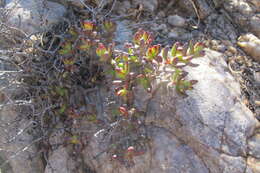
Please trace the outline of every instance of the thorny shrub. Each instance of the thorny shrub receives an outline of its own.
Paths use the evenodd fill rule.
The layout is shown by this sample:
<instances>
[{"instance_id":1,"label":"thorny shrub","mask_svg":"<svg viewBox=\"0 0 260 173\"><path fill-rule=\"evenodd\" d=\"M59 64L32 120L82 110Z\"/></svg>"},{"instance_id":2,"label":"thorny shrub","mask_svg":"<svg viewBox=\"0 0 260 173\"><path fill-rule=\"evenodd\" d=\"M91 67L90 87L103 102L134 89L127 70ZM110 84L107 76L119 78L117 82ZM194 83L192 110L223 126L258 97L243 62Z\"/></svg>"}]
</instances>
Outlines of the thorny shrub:
<instances>
[{"instance_id":1,"label":"thorny shrub","mask_svg":"<svg viewBox=\"0 0 260 173\"><path fill-rule=\"evenodd\" d=\"M116 26L114 22L107 20L100 24L96 24L90 21L81 21L80 26L76 25L68 28L65 39L61 41L61 46L52 61L54 67L41 77L25 79L26 84L39 86L46 85L48 89L42 91L40 100L45 99L53 106L45 113L51 116L45 116L44 120L45 128L50 128L52 116L58 117L64 123L72 129L76 127L75 122L80 118L84 118L94 125L106 127L105 124L117 124L117 130L120 134L111 137L111 144L106 151L111 155L111 160L116 160L128 166L134 165L133 158L144 153L146 149L146 145L149 141L145 135L139 131L143 125L142 118L142 114L134 105L134 88L138 86L143 87L147 94L155 92L155 88L153 88L153 83L161 71L170 71L170 75L166 77L167 87L175 87L176 91L180 94L186 95L186 90L191 90L197 81L184 79L189 74L183 68L187 66L198 66L190 61L193 59L203 55L203 50L204 46L200 43L193 44L191 41L187 47L178 42L171 46L162 47L160 44L153 45L153 37L151 33L144 30L140 29L135 33L132 42L125 43L124 50L117 50L113 39ZM105 81L112 85L114 96L120 101L116 101L117 105L110 113L112 117L108 119L98 116L96 110L90 111L85 111L81 109L82 105L87 104L79 99L74 103L72 98L79 86L85 90L90 90L101 84L107 83ZM71 129L67 138L66 144L78 146L82 150L87 143L80 133L76 133ZM42 48L45 49L43 43ZM37 98L33 101L37 102Z\"/></svg>"}]
</instances>

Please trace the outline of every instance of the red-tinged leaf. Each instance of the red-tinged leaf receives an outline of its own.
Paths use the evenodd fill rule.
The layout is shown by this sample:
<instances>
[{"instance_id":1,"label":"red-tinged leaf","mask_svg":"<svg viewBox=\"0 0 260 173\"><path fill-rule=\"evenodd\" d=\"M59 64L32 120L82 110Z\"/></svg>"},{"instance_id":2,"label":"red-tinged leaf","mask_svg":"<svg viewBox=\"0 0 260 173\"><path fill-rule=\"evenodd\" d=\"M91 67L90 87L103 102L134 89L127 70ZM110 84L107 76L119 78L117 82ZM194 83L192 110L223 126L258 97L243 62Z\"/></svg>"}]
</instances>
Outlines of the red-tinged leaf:
<instances>
[{"instance_id":1,"label":"red-tinged leaf","mask_svg":"<svg viewBox=\"0 0 260 173\"><path fill-rule=\"evenodd\" d=\"M203 43L199 42L195 44L194 49L194 57L197 57L202 55L204 54L201 54L203 50L205 47Z\"/></svg>"},{"instance_id":2,"label":"red-tinged leaf","mask_svg":"<svg viewBox=\"0 0 260 173\"><path fill-rule=\"evenodd\" d=\"M174 59L173 57L170 63L170 64L175 65L179 62L179 59L176 57L174 57Z\"/></svg>"},{"instance_id":3,"label":"red-tinged leaf","mask_svg":"<svg viewBox=\"0 0 260 173\"><path fill-rule=\"evenodd\" d=\"M89 21L85 21L84 20L83 25L84 30L91 31L94 29L94 23Z\"/></svg>"},{"instance_id":4,"label":"red-tinged leaf","mask_svg":"<svg viewBox=\"0 0 260 173\"><path fill-rule=\"evenodd\" d=\"M135 148L133 146L129 146L131 147L128 147L127 152L135 152Z\"/></svg>"},{"instance_id":5,"label":"red-tinged leaf","mask_svg":"<svg viewBox=\"0 0 260 173\"><path fill-rule=\"evenodd\" d=\"M128 73L127 72L127 71L121 68L115 68L116 76L116 77L120 79L125 79Z\"/></svg>"},{"instance_id":6,"label":"red-tinged leaf","mask_svg":"<svg viewBox=\"0 0 260 173\"><path fill-rule=\"evenodd\" d=\"M133 40L134 43L138 45L140 44L140 41L142 37L144 31L140 29L135 33Z\"/></svg>"},{"instance_id":7,"label":"red-tinged leaf","mask_svg":"<svg viewBox=\"0 0 260 173\"><path fill-rule=\"evenodd\" d=\"M149 48L148 49L146 55L148 60L152 60L153 59L157 56L158 56L160 49L160 45L155 45Z\"/></svg>"},{"instance_id":8,"label":"red-tinged leaf","mask_svg":"<svg viewBox=\"0 0 260 173\"><path fill-rule=\"evenodd\" d=\"M146 45L150 45L152 41L153 41L152 36L151 34L141 29L140 29L135 33L134 37L133 42L138 45L140 45L142 40L144 41L142 42Z\"/></svg>"},{"instance_id":9,"label":"red-tinged leaf","mask_svg":"<svg viewBox=\"0 0 260 173\"><path fill-rule=\"evenodd\" d=\"M119 111L122 115L127 116L128 116L128 112L126 108L121 106L120 108L119 106Z\"/></svg>"},{"instance_id":10,"label":"red-tinged leaf","mask_svg":"<svg viewBox=\"0 0 260 173\"><path fill-rule=\"evenodd\" d=\"M120 89L120 90L116 92L116 95L123 97L125 97L127 95L128 91L125 89Z\"/></svg>"},{"instance_id":11,"label":"red-tinged leaf","mask_svg":"<svg viewBox=\"0 0 260 173\"><path fill-rule=\"evenodd\" d=\"M101 57L102 56L104 55L107 50L103 43L99 43L98 46L98 48L96 50L96 54Z\"/></svg>"}]
</instances>

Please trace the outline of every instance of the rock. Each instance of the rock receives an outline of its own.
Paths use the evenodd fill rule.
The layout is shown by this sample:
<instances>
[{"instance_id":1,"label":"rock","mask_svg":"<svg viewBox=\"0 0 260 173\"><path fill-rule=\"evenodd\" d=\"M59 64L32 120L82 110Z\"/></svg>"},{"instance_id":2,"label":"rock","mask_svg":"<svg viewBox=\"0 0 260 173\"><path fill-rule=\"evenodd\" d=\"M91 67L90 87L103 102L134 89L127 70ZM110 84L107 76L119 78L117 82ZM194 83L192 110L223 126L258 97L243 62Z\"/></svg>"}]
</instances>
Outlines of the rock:
<instances>
[{"instance_id":1,"label":"rock","mask_svg":"<svg viewBox=\"0 0 260 173\"><path fill-rule=\"evenodd\" d=\"M192 33L188 33L185 29L181 28L174 28L168 33L168 37L174 39L182 40L186 40L191 39L192 35Z\"/></svg>"},{"instance_id":2,"label":"rock","mask_svg":"<svg viewBox=\"0 0 260 173\"><path fill-rule=\"evenodd\" d=\"M59 148L53 151L51 155L50 153L49 160L48 159L49 163L46 167L44 173L72 173L76 171L75 164L71 157L69 157L69 155L65 148L63 147L59 147Z\"/></svg>"},{"instance_id":3,"label":"rock","mask_svg":"<svg viewBox=\"0 0 260 173\"><path fill-rule=\"evenodd\" d=\"M249 157L247 160L248 170L251 170L247 172L252 173L259 173L260 171L260 163L259 165L260 161L259 159L252 158L254 157Z\"/></svg>"},{"instance_id":4,"label":"rock","mask_svg":"<svg viewBox=\"0 0 260 173\"><path fill-rule=\"evenodd\" d=\"M225 9L228 9L226 10L230 12L233 11L238 11L240 14L248 16L249 15L250 15L255 12L254 10L247 1L233 0L229 0L231 1L226 1L224 5Z\"/></svg>"},{"instance_id":5,"label":"rock","mask_svg":"<svg viewBox=\"0 0 260 173\"><path fill-rule=\"evenodd\" d=\"M237 39L237 35L236 30L233 25L227 18L222 15L221 15L214 13L212 15L208 16L205 22L206 23L207 23L208 28L208 32L215 38L216 38L220 40L229 40L233 43L235 43Z\"/></svg>"},{"instance_id":6,"label":"rock","mask_svg":"<svg viewBox=\"0 0 260 173\"><path fill-rule=\"evenodd\" d=\"M170 38L177 39L179 37L179 33L175 31L172 31L168 33L168 37Z\"/></svg>"},{"instance_id":7,"label":"rock","mask_svg":"<svg viewBox=\"0 0 260 173\"><path fill-rule=\"evenodd\" d=\"M254 75L254 78L257 84L260 85L260 72L256 72Z\"/></svg>"},{"instance_id":8,"label":"rock","mask_svg":"<svg viewBox=\"0 0 260 173\"><path fill-rule=\"evenodd\" d=\"M256 36L260 38L260 15L257 15L253 16L250 20L250 28L251 32L253 32Z\"/></svg>"},{"instance_id":9,"label":"rock","mask_svg":"<svg viewBox=\"0 0 260 173\"><path fill-rule=\"evenodd\" d=\"M146 125L147 135L149 139L149 146L144 154L133 158L134 164L128 167L118 161L111 159L112 155L108 152L110 144L110 137L116 137L114 133L109 135L105 129L101 130L95 135L91 139L89 144L84 151L85 164L89 165L95 171L101 173L121 172L119 173L136 172L141 173L148 172L155 173L159 172L214 173L244 173L246 168L247 140L254 132L257 122L252 113L240 100L241 93L239 84L228 71L228 68L222 54L210 50L206 50L206 56L202 58L193 59L194 63L200 64L200 66L195 68L185 68L189 73L190 79L195 79L199 81L192 91L188 92L188 97L184 98L176 94L175 90L162 85L152 97L146 94L148 98L144 99L145 94L140 89L135 100L135 105L142 111L148 110L144 121ZM120 140L116 140L116 144L124 139L120 137ZM163 79L163 73L158 76Z\"/></svg>"},{"instance_id":10,"label":"rock","mask_svg":"<svg viewBox=\"0 0 260 173\"><path fill-rule=\"evenodd\" d=\"M258 38L254 35L249 33L250 34L246 34L239 37L238 40L237 44L249 55L254 59L259 62L260 62L260 39Z\"/></svg>"},{"instance_id":11,"label":"rock","mask_svg":"<svg viewBox=\"0 0 260 173\"><path fill-rule=\"evenodd\" d=\"M173 16L168 16L167 20L169 21L167 22L173 26L180 27L184 27L186 23L186 21L183 17L176 15L171 15Z\"/></svg>"},{"instance_id":12,"label":"rock","mask_svg":"<svg viewBox=\"0 0 260 173\"><path fill-rule=\"evenodd\" d=\"M6 4L5 8L10 9L10 13L7 17L7 24L12 25L10 26L16 27L28 34L30 34L42 31L47 29L54 24L57 24L62 18L66 12L66 11L65 7L57 3L41 0L22 0L24 1L9 0Z\"/></svg>"},{"instance_id":13,"label":"rock","mask_svg":"<svg viewBox=\"0 0 260 173\"><path fill-rule=\"evenodd\" d=\"M196 0L195 2L194 0L196 7L196 8L200 9L198 11L200 19L202 19L202 20L206 18L212 13L213 9L207 4L210 4L206 1L208 0ZM194 6L193 8L195 8Z\"/></svg>"},{"instance_id":14,"label":"rock","mask_svg":"<svg viewBox=\"0 0 260 173\"><path fill-rule=\"evenodd\" d=\"M178 8L179 8L187 14L187 16L196 17L196 13L192 4L191 1L187 0L181 0L183 1L178 1L178 5L177 3Z\"/></svg>"},{"instance_id":15,"label":"rock","mask_svg":"<svg viewBox=\"0 0 260 173\"><path fill-rule=\"evenodd\" d=\"M222 158L221 162L223 162L224 168L223 173L244 173L244 171L246 168L246 161L242 158L244 157L234 157L227 155L223 154L222 156L221 154L221 160Z\"/></svg>"},{"instance_id":16,"label":"rock","mask_svg":"<svg viewBox=\"0 0 260 173\"><path fill-rule=\"evenodd\" d=\"M132 30L127 26L130 25L130 21L126 20L122 20L124 21L117 21L117 28L115 34L115 40L118 44L119 43L117 47L123 49L124 43L128 41L131 41L132 39L132 34L133 36Z\"/></svg>"},{"instance_id":17,"label":"rock","mask_svg":"<svg viewBox=\"0 0 260 173\"><path fill-rule=\"evenodd\" d=\"M159 24L161 25L156 25L153 29L156 31L163 31L167 30L167 25L165 24Z\"/></svg>"},{"instance_id":18,"label":"rock","mask_svg":"<svg viewBox=\"0 0 260 173\"><path fill-rule=\"evenodd\" d=\"M254 157L260 159L260 134L257 134L251 138L248 142L249 150L249 154Z\"/></svg>"},{"instance_id":19,"label":"rock","mask_svg":"<svg viewBox=\"0 0 260 173\"><path fill-rule=\"evenodd\" d=\"M131 3L128 1L126 0L122 2L118 1L117 1L114 11L118 13L119 14L123 15L127 14L127 12L131 7Z\"/></svg>"},{"instance_id":20,"label":"rock","mask_svg":"<svg viewBox=\"0 0 260 173\"><path fill-rule=\"evenodd\" d=\"M251 3L253 8L254 8L257 13L259 13L260 11L260 1L258 0L249 0L249 3Z\"/></svg>"},{"instance_id":21,"label":"rock","mask_svg":"<svg viewBox=\"0 0 260 173\"><path fill-rule=\"evenodd\" d=\"M245 29L254 30L251 28L257 27L255 26L254 25L254 19L251 18L256 14L257 9L259 10L259 8L256 8L255 7L252 3L250 5L250 2L245 0L230 0L224 2L223 6L225 10L225 13L224 13L229 19L231 21L239 25ZM249 24L253 21L253 25ZM227 11L227 14L225 14L226 13ZM256 32L258 31L253 31Z\"/></svg>"},{"instance_id":22,"label":"rock","mask_svg":"<svg viewBox=\"0 0 260 173\"><path fill-rule=\"evenodd\" d=\"M132 1L134 6L136 6L140 4L142 4L145 11L146 10L147 10L151 12L155 12L156 9L157 11L158 5L158 0L134 0Z\"/></svg>"},{"instance_id":23,"label":"rock","mask_svg":"<svg viewBox=\"0 0 260 173\"><path fill-rule=\"evenodd\" d=\"M1 123L0 132L0 160L4 158L4 161L0 163L1 167L5 162L7 167L14 173L22 172L26 173L30 173L43 172L43 164L39 154L37 152L37 146L36 148L37 140L41 138L35 138L28 132L33 130L33 122L24 117L21 113L17 112L14 105L10 104L9 99L13 99L16 94L21 93L20 89L14 84L9 82L14 80L16 76L16 72L12 71L0 71L0 86L2 89L2 91L8 99L4 100L4 102L0 104L0 125ZM22 105L19 110L23 109ZM31 112L27 112L26 116L27 115Z\"/></svg>"}]
</instances>

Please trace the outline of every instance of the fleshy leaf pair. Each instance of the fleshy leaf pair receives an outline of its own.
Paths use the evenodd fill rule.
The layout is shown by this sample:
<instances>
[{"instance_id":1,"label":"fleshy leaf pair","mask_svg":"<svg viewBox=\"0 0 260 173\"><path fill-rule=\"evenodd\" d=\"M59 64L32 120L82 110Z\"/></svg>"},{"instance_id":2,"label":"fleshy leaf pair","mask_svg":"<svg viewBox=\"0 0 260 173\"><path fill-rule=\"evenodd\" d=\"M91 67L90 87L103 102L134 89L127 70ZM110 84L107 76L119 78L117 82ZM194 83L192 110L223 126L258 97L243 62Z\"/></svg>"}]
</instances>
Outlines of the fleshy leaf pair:
<instances>
[{"instance_id":1,"label":"fleshy leaf pair","mask_svg":"<svg viewBox=\"0 0 260 173\"><path fill-rule=\"evenodd\" d=\"M96 50L96 54L100 57L100 61L105 62L107 62L109 59L110 61L110 59L112 55L112 45L107 47L106 46L105 47L103 43L99 43L97 48Z\"/></svg>"}]
</instances>

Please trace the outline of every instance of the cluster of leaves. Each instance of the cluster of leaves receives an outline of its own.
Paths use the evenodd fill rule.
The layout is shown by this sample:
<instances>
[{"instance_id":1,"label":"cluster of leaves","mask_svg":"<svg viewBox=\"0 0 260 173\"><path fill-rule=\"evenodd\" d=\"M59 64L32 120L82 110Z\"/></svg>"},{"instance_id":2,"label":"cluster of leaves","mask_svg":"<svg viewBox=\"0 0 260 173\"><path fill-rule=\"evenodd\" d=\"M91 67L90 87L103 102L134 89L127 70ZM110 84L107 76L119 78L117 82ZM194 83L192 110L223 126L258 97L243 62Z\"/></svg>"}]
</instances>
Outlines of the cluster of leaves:
<instances>
[{"instance_id":1,"label":"cluster of leaves","mask_svg":"<svg viewBox=\"0 0 260 173\"><path fill-rule=\"evenodd\" d=\"M168 83L168 87L174 87L178 93L185 95L187 90L191 90L197 81L195 80L186 80L185 78L188 74L183 67L190 66L194 67L198 65L191 63L192 59L203 55L203 50L204 46L200 43L193 44L191 41L188 46L184 46L179 43L175 43L172 47L163 47L159 44L153 45L153 38L152 34L140 28L135 34L131 43L125 43L124 50L117 50L113 42L113 38L116 27L112 21L104 21L101 25L97 25L89 21L82 21L79 27L73 27L69 28L67 37L58 52L59 59L62 65L62 68L60 76L62 80L50 89L51 96L55 105L59 101L59 105L54 114L61 115L67 115L67 119L76 119L88 114L88 122L97 123L101 120L98 120L95 112L81 112L77 110L77 106L71 106L71 94L73 94L73 87L69 86L71 81L75 81L75 78L81 77L81 85L85 88L95 87L98 83L98 78L101 76L110 78L115 89L114 94L120 101L116 108L116 113L119 118L112 121L120 121L122 128L120 128L125 134L136 133L141 123L139 119L140 113L134 105L135 94L133 89L137 86L142 86L147 93L151 93L155 92L154 82L157 76L164 71L169 71L170 75L165 78ZM119 149L120 144L116 144L111 150L111 158L115 160L127 161L133 163L133 157L144 153L133 141L131 145L123 146ZM71 144L81 144L80 137L76 134L72 134L70 141Z\"/></svg>"}]
</instances>

